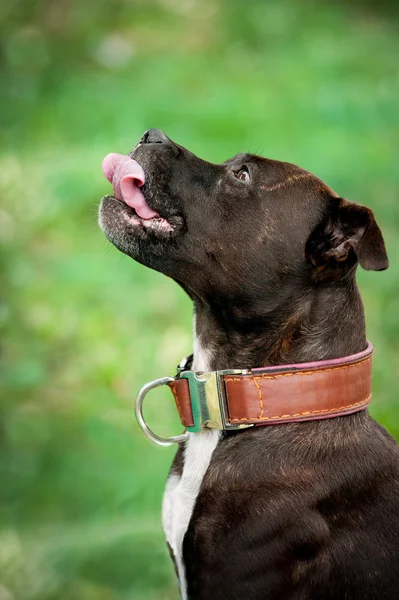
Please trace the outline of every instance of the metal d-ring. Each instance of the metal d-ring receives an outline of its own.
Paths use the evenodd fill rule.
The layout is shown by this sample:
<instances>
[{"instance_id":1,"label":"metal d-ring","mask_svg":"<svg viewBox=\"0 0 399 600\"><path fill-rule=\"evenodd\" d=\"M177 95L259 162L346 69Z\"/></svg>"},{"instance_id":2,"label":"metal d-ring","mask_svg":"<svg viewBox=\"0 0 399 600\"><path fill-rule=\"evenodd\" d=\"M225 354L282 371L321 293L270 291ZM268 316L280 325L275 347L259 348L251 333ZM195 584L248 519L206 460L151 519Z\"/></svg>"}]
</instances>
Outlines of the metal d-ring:
<instances>
[{"instance_id":1,"label":"metal d-ring","mask_svg":"<svg viewBox=\"0 0 399 600\"><path fill-rule=\"evenodd\" d=\"M149 391L157 387L170 383L174 381L174 377L165 377L163 378L157 379L146 384L140 389L136 398L135 407L135 415L141 429L148 439L149 439L154 443L163 446L167 446L187 440L189 435L187 431L180 435L166 438L156 435L148 426L143 416L143 412L142 411L144 399Z\"/></svg>"}]
</instances>

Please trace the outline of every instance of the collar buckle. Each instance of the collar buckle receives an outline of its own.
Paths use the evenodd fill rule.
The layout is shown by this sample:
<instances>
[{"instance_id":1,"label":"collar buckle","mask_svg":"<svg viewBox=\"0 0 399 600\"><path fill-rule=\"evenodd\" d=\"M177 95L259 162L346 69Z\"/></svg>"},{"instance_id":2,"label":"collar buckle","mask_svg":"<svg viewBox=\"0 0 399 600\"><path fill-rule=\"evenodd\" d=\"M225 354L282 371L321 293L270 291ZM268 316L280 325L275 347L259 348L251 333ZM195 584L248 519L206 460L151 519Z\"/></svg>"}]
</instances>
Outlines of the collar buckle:
<instances>
[{"instance_id":1,"label":"collar buckle","mask_svg":"<svg viewBox=\"0 0 399 600\"><path fill-rule=\"evenodd\" d=\"M209 372L205 372L183 371L179 373L179 379L187 379L189 386L194 425L187 428L187 432L199 432L205 429L230 430L244 429L253 426L253 424L230 424L224 381L224 375L244 375L249 372L246 370L235 369L233 370L224 370Z\"/></svg>"}]
</instances>

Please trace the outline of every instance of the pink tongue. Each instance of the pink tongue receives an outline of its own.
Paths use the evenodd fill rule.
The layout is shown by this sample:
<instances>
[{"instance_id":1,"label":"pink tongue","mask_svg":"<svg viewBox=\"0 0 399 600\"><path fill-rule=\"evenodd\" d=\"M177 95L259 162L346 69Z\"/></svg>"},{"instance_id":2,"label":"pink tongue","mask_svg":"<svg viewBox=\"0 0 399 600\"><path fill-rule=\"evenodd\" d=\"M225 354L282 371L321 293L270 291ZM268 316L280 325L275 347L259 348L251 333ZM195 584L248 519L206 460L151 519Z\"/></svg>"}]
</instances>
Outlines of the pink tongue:
<instances>
[{"instance_id":1,"label":"pink tongue","mask_svg":"<svg viewBox=\"0 0 399 600\"><path fill-rule=\"evenodd\" d=\"M143 219L151 219L160 215L150 208L139 188L145 183L145 175L141 166L127 155L123 155L112 153L106 156L102 163L103 172L106 178L112 183L115 197L120 200L124 201L127 205L134 209L138 216Z\"/></svg>"}]
</instances>

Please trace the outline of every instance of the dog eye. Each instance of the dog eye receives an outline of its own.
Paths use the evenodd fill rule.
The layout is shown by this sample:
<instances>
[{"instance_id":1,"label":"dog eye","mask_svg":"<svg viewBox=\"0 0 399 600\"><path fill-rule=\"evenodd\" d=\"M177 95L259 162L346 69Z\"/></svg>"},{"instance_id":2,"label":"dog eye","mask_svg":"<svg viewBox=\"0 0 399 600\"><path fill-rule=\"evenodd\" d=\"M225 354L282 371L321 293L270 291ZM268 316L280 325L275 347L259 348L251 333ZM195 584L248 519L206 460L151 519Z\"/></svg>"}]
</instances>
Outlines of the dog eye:
<instances>
[{"instance_id":1,"label":"dog eye","mask_svg":"<svg viewBox=\"0 0 399 600\"><path fill-rule=\"evenodd\" d=\"M250 180L250 176L247 167L243 166L239 171L235 172L234 173L235 177L243 181L248 181Z\"/></svg>"}]
</instances>

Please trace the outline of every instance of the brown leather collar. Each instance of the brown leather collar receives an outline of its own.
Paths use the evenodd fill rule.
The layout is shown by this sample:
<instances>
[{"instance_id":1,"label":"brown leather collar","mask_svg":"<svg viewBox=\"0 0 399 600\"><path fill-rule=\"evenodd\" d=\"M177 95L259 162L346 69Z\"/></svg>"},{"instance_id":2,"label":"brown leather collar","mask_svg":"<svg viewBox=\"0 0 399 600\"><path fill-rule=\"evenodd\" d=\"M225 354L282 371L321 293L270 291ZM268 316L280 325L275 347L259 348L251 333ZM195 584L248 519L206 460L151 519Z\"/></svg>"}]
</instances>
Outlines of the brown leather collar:
<instances>
[{"instance_id":1,"label":"brown leather collar","mask_svg":"<svg viewBox=\"0 0 399 600\"><path fill-rule=\"evenodd\" d=\"M278 424L323 419L345 415L362 410L369 404L371 397L371 379L373 346L369 343L364 351L354 355L332 360L247 370L219 371L208 373L197 373L181 370L177 377L170 380L168 384L173 393L182 424L190 431L199 431L206 428L227 429L236 429L256 425Z\"/></svg>"}]
</instances>

